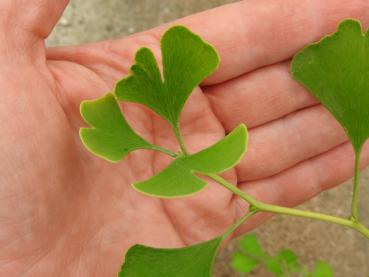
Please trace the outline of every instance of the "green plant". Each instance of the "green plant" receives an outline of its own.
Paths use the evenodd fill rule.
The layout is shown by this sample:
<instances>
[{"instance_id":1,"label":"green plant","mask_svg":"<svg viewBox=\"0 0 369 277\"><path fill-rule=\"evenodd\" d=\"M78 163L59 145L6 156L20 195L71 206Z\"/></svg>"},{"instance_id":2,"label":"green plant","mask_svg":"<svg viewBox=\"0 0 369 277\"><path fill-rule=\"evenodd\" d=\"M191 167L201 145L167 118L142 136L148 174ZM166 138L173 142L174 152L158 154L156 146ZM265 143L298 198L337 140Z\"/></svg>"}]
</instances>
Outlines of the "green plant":
<instances>
[{"instance_id":1,"label":"green plant","mask_svg":"<svg viewBox=\"0 0 369 277\"><path fill-rule=\"evenodd\" d=\"M292 250L286 249L281 250L274 256L269 255L262 247L255 234L249 234L244 236L240 239L239 248L234 254L232 258L232 267L234 270L243 274L247 274L254 270L256 267L261 266L265 267L270 273L277 277L290 277L294 276L299 277L333 277L333 270L328 264L322 261L318 261L315 265L313 271L309 271L307 267L300 264L296 255Z\"/></svg>"},{"instance_id":2,"label":"green plant","mask_svg":"<svg viewBox=\"0 0 369 277\"><path fill-rule=\"evenodd\" d=\"M348 19L341 24L338 32L316 44L309 46L296 55L292 64L292 70L294 77L313 92L346 129L356 153L354 190L351 215L348 219L319 213L284 207L264 203L247 194L218 175L237 164L247 149L247 128L241 124L223 139L214 145L197 153L189 153L182 138L179 123L180 114L187 99L197 85L216 70L219 60L216 50L198 36L181 26L172 27L165 33L161 41L163 67L162 74L151 50L143 48L138 51L135 58L135 63L131 68L131 75L117 83L113 93L96 100L86 101L81 104L81 114L90 127L81 129L80 136L86 148L96 155L112 162L117 162L123 159L128 153L137 149L147 149L160 152L170 156L172 160L168 167L150 179L133 184L137 191L155 197L168 198L188 196L197 192L205 187L206 183L200 176L210 178L234 193L249 204L249 212L223 234L216 238L190 247L175 249L159 249L138 245L134 246L128 251L119 276L178 276L210 276L213 262L220 245L233 231L247 219L259 212L268 212L310 218L342 225L350 228L369 238L369 230L359 221L358 210L359 166L360 152L363 144L369 135L369 125L365 121L369 113L369 96L366 91L368 87L369 57L368 36L363 36L359 23ZM137 134L129 125L120 110L117 100L139 103L151 109L167 121L172 128L181 150L177 153L149 142Z\"/></svg>"}]
</instances>

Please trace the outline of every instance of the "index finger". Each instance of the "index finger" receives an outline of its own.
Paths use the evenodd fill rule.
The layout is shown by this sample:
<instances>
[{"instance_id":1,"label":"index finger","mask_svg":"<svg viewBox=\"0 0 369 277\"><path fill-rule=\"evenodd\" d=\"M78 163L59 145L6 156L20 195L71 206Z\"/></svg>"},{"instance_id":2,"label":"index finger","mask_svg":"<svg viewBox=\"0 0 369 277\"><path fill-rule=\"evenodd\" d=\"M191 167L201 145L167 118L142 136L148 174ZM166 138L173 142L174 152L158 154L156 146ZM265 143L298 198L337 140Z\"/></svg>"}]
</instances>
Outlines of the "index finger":
<instances>
[{"instance_id":1,"label":"index finger","mask_svg":"<svg viewBox=\"0 0 369 277\"><path fill-rule=\"evenodd\" d=\"M219 70L203 83L209 85L220 83L226 80L231 79L261 67L289 59L295 53L305 45L316 40L334 30L336 25L344 18L356 18L362 21L363 25L367 26L369 22L369 0L353 0L347 1L333 0L244 0L180 19L171 23L125 38L86 46L82 49L75 48L66 55L72 60L76 60L83 63L84 58L89 65L91 59L98 57L103 61L109 63L116 71L117 63L116 58L118 54L124 58L124 64L119 66L122 72L128 72L128 68L133 59L133 55L140 46L159 46L159 41L162 34L170 25L185 25L193 31L215 46L221 57L221 62ZM49 52L51 58L58 58L58 51L53 50ZM62 50L64 59L66 53Z\"/></svg>"},{"instance_id":2,"label":"index finger","mask_svg":"<svg viewBox=\"0 0 369 277\"><path fill-rule=\"evenodd\" d=\"M218 70L205 84L218 83L241 75L261 67L289 59L301 48L308 44L333 31L338 23L345 18L356 18L362 21L363 25L367 26L369 22L369 0L344 1L340 0L285 0L281 1L271 0L250 0L235 3L182 19L174 23L184 24L215 46L221 57L221 64Z\"/></svg>"}]
</instances>

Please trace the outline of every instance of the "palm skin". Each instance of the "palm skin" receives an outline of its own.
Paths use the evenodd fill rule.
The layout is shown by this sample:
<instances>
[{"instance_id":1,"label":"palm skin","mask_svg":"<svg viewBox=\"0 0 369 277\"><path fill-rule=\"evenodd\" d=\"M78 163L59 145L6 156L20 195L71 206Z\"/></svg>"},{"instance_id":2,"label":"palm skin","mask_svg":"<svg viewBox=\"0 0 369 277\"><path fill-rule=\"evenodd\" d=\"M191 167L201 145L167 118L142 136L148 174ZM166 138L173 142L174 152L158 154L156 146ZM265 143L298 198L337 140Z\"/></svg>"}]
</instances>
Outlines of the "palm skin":
<instances>
[{"instance_id":1,"label":"palm skin","mask_svg":"<svg viewBox=\"0 0 369 277\"><path fill-rule=\"evenodd\" d=\"M84 124L79 114L79 105L82 100L96 98L111 90L115 82L127 73L135 51L143 45L158 51L158 40L165 27L132 36L125 39L67 48L44 49L44 41L63 9L66 1L37 1L5 0L0 5L1 22L0 63L0 135L1 154L0 167L0 276L115 276L127 248L137 243L163 247L180 247L209 239L221 233L247 210L247 205L220 186L212 183L203 191L192 197L174 200L163 200L146 197L133 190L129 184L153 175L169 161L166 156L148 151L134 151L121 163L111 164L93 156L84 149L79 139L78 130ZM280 13L296 13L296 2L286 0L286 10L280 11L280 4L270 0L241 2L181 20L177 24L184 24L201 35L219 50L222 61L219 70L191 95L183 112L181 124L184 138L192 153L216 142L241 121L250 127L249 151L236 169L223 175L244 190L263 201L288 206L296 205L324 190L340 183L351 176L353 160L352 152L343 131L327 112L302 88L292 80L288 72L288 60L297 49L332 30L338 21L346 17L358 17L365 23L369 21L365 14L368 1L355 1L348 3L331 0L315 6L313 14L326 13L319 27L306 30L311 36L298 36L314 20L314 16L303 12L320 1L299 1L300 13L295 18L279 17ZM123 110L135 130L151 141L176 151L178 147L169 127L153 113L139 105L125 104ZM245 232L263 221L267 215L258 215L241 227L237 234ZM243 28L234 28L227 23L231 20L246 26L252 24L259 29L248 32ZM282 30L297 35L287 42L283 41L287 36ZM277 35L262 32L274 25ZM266 15L271 21L270 25L259 24ZM369 161L366 149L363 154L363 167ZM213 19L217 21L217 26L211 28L206 24ZM253 14L245 20L239 10ZM29 9L17 9L15 4L26 5ZM240 45L239 40L242 35L246 36ZM259 30L265 37L255 35ZM23 25L12 24L21 20Z\"/></svg>"}]
</instances>

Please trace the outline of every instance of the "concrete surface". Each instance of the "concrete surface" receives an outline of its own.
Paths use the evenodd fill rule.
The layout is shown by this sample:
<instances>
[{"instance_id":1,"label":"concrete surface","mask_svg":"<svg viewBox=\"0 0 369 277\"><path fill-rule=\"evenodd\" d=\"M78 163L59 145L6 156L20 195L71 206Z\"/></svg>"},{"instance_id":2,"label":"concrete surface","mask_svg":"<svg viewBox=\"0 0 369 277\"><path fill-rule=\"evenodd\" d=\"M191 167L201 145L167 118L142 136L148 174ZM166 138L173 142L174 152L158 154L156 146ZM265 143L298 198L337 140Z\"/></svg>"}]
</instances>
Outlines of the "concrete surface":
<instances>
[{"instance_id":1,"label":"concrete surface","mask_svg":"<svg viewBox=\"0 0 369 277\"><path fill-rule=\"evenodd\" d=\"M193 13L226 3L235 2L231 0L141 0L72 0L63 17L48 41L48 45L67 45L118 37L153 27L165 22ZM354 233L339 226L301 219L277 216L257 229L256 232L268 251L274 253L281 248L291 248L300 256L303 263L310 266L317 260L325 260L333 266L337 277L350 277L369 276L369 242ZM322 211L329 213L346 216L345 211L349 210L350 203L351 185L347 184L325 193L305 204L300 208ZM232 272L229 266L231 253L237 246L237 242L233 242L221 254L217 260L214 277L229 276L241 276ZM363 196L361 200L362 211L366 216L366 223L369 223L369 172L365 172L363 179ZM258 270L249 276L265 277L270 276L266 271Z\"/></svg>"}]
</instances>

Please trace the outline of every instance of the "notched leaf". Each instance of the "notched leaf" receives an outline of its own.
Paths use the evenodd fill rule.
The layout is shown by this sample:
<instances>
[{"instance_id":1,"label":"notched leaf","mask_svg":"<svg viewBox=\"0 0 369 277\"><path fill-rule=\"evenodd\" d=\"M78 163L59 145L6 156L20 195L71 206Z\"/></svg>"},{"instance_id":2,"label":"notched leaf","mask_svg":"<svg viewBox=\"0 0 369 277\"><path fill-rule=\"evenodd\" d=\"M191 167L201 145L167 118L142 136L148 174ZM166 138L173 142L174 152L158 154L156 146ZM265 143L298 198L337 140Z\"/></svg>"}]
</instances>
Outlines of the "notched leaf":
<instances>
[{"instance_id":1,"label":"notched leaf","mask_svg":"<svg viewBox=\"0 0 369 277\"><path fill-rule=\"evenodd\" d=\"M130 152L137 149L153 149L155 146L148 142L134 132L128 124L120 110L119 106L114 96L110 93L105 96L96 100L84 101L81 105L81 114L84 119L91 127L89 128L80 128L80 136L82 141L86 148L94 154L109 161L114 162L120 161L122 158Z\"/></svg>"},{"instance_id":2,"label":"notched leaf","mask_svg":"<svg viewBox=\"0 0 369 277\"><path fill-rule=\"evenodd\" d=\"M141 245L137 245L131 248L126 255L125 261L118 276L121 277L141 277L145 276L158 277L169 276L182 277L210 277L213 263L219 246L222 241L223 237L219 237L212 240L199 244L184 248L170 249L162 249L149 247Z\"/></svg>"},{"instance_id":3,"label":"notched leaf","mask_svg":"<svg viewBox=\"0 0 369 277\"><path fill-rule=\"evenodd\" d=\"M219 62L218 56L214 48L209 44L205 42L197 35L193 33L183 26L176 26L169 29L164 35L161 40L161 47L163 66L163 77L162 77L155 58L151 50L147 48L143 48L138 51L135 58L135 63L131 68L131 75L117 83L115 90L116 95L118 99L142 104L150 108L164 118L173 126L177 126L181 111L187 99L195 87L203 80L216 70Z\"/></svg>"},{"instance_id":4,"label":"notched leaf","mask_svg":"<svg viewBox=\"0 0 369 277\"><path fill-rule=\"evenodd\" d=\"M134 184L134 188L143 193L153 196L165 198L175 197L189 195L199 191L206 186L206 182L195 175L196 173L200 174L216 174L227 170L231 168L239 162L246 150L247 144L247 130L245 125L240 125L223 139L214 145L195 154L187 156L180 157L176 159L165 169L153 177L145 181Z\"/></svg>"},{"instance_id":5,"label":"notched leaf","mask_svg":"<svg viewBox=\"0 0 369 277\"><path fill-rule=\"evenodd\" d=\"M325 107L329 110L345 129L352 144L358 153L369 136L369 126L368 122L369 116L369 33L364 34L361 29L360 22L353 20L345 20L340 24L336 33L324 38L319 42L311 45L305 48L294 57L292 63L292 72L295 79L297 80L316 96Z\"/></svg>"}]
</instances>

